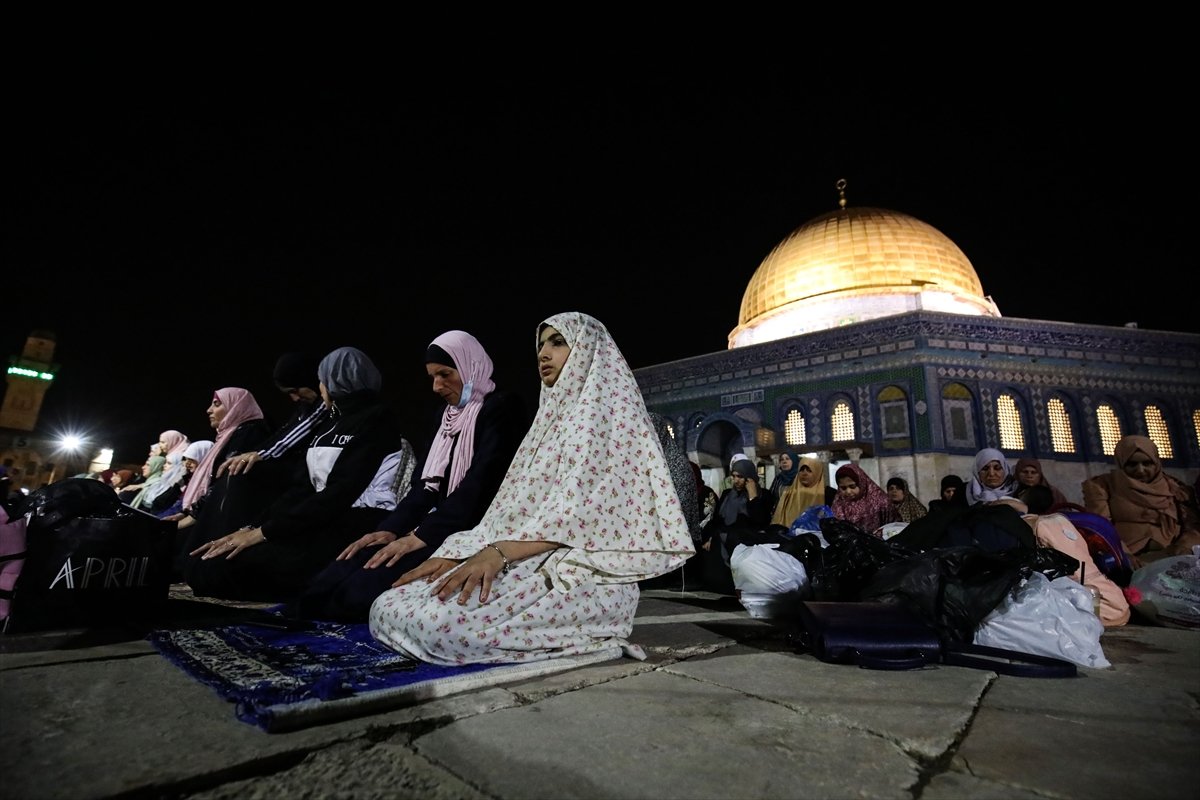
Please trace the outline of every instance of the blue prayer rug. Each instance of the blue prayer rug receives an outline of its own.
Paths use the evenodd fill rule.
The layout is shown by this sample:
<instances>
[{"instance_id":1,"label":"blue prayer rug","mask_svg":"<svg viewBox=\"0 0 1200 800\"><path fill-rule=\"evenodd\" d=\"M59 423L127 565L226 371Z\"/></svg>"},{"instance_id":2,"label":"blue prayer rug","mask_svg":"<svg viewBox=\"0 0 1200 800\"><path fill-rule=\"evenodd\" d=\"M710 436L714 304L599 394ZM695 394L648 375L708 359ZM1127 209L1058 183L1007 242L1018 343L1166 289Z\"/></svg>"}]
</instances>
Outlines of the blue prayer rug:
<instances>
[{"instance_id":1,"label":"blue prayer rug","mask_svg":"<svg viewBox=\"0 0 1200 800\"><path fill-rule=\"evenodd\" d=\"M254 623L192 629L154 631L147 637L161 654L193 678L213 688L221 697L235 704L236 718L273 733L395 709L443 696L510 681L521 680L622 657L619 645L596 653L517 664L442 666L417 661L392 651L371 637L368 624L309 623L306 630L285 630L277 628ZM273 614L263 616L269 625Z\"/></svg>"}]
</instances>

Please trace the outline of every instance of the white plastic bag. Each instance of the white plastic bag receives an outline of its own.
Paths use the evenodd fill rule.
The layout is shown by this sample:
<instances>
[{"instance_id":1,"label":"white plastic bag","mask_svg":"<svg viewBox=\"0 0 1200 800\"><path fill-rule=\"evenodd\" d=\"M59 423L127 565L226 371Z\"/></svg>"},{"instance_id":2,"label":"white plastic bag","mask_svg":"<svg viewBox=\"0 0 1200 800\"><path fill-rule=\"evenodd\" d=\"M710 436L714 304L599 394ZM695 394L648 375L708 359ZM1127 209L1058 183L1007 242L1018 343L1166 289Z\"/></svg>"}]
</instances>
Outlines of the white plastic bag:
<instances>
[{"instance_id":1,"label":"white plastic bag","mask_svg":"<svg viewBox=\"0 0 1200 800\"><path fill-rule=\"evenodd\" d=\"M1138 613L1163 626L1194 630L1200 630L1200 553L1200 546L1193 548L1194 555L1166 557L1152 562L1136 570L1131 577L1131 585L1141 593L1141 602L1134 607Z\"/></svg>"},{"instance_id":2,"label":"white plastic bag","mask_svg":"<svg viewBox=\"0 0 1200 800\"><path fill-rule=\"evenodd\" d=\"M779 545L773 543L752 545L739 544L731 555L730 565L735 588L744 592L773 594L799 591L808 588L809 580L805 567L798 559L777 549Z\"/></svg>"},{"instance_id":3,"label":"white plastic bag","mask_svg":"<svg viewBox=\"0 0 1200 800\"><path fill-rule=\"evenodd\" d=\"M974 640L975 644L1064 659L1087 668L1106 668L1112 666L1104 655L1099 641L1105 627L1094 611L1092 595L1088 589L1069 576L1063 576L1052 581L1040 572L1033 572L1027 579L1018 584L982 622L975 631Z\"/></svg>"}]
</instances>

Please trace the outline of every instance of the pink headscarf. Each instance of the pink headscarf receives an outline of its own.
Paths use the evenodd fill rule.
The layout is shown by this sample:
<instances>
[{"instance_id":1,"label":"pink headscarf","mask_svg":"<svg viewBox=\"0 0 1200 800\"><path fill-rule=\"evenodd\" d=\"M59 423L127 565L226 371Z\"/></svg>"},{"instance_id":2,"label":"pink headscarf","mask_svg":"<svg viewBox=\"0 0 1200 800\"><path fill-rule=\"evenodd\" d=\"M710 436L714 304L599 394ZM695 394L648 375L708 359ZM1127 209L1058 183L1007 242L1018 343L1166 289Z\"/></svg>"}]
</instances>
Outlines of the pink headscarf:
<instances>
[{"instance_id":1,"label":"pink headscarf","mask_svg":"<svg viewBox=\"0 0 1200 800\"><path fill-rule=\"evenodd\" d=\"M830 506L835 517L849 521L868 533L873 533L884 524L894 521L899 521L899 516L885 491L864 472L859 465L852 463L841 466L835 473L835 481L848 476L853 477L860 489L860 493L857 498L847 501L841 491Z\"/></svg>"},{"instance_id":2,"label":"pink headscarf","mask_svg":"<svg viewBox=\"0 0 1200 800\"><path fill-rule=\"evenodd\" d=\"M214 391L214 399L219 400L228 410L225 416L218 424L215 442L199 463L185 490L183 498L183 508L189 511L196 500L204 496L208 489L216 459L221 453L226 443L238 426L249 420L262 419L264 415L252 394L246 389L234 387L227 387Z\"/></svg>"},{"instance_id":3,"label":"pink headscarf","mask_svg":"<svg viewBox=\"0 0 1200 800\"><path fill-rule=\"evenodd\" d=\"M457 406L447 406L443 413L441 426L430 448L422 474L428 488L432 488L431 479L440 477L447 479L446 494L453 492L468 470L473 458L475 425L484 400L496 388L492 380L493 362L475 336L460 330L451 330L435 338L431 344L436 345L446 352L454 362L453 367L458 371L463 383L463 391ZM449 476L445 474L453 450L454 457ZM458 447L453 446L457 436Z\"/></svg>"},{"instance_id":4,"label":"pink headscarf","mask_svg":"<svg viewBox=\"0 0 1200 800\"><path fill-rule=\"evenodd\" d=\"M165 449L162 455L167 456L178 453L182 458L182 453L186 449L190 442L187 436L178 430L171 429L161 432L159 440L165 445Z\"/></svg>"}]
</instances>

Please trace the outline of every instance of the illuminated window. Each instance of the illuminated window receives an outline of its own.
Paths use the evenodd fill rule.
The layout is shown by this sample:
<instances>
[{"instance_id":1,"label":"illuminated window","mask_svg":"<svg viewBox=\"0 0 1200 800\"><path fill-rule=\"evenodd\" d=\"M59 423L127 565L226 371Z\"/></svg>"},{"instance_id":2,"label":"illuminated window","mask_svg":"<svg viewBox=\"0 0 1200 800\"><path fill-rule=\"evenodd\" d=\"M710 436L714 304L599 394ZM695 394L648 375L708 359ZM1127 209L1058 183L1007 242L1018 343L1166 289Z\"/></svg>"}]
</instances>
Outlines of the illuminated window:
<instances>
[{"instance_id":1,"label":"illuminated window","mask_svg":"<svg viewBox=\"0 0 1200 800\"><path fill-rule=\"evenodd\" d=\"M1052 448L1055 453L1076 453L1076 447L1073 436L1070 415L1064 403L1058 398L1051 398L1047 404L1047 412L1050 428Z\"/></svg>"},{"instance_id":2,"label":"illuminated window","mask_svg":"<svg viewBox=\"0 0 1200 800\"><path fill-rule=\"evenodd\" d=\"M1158 449L1160 458L1167 459L1174 458L1172 445L1166 423L1160 409L1154 405L1147 405L1144 411L1144 417L1149 438L1154 442Z\"/></svg>"},{"instance_id":3,"label":"illuminated window","mask_svg":"<svg viewBox=\"0 0 1200 800\"><path fill-rule=\"evenodd\" d=\"M1197 439L1197 446L1200 447L1200 409L1195 409L1192 413L1193 428Z\"/></svg>"},{"instance_id":4,"label":"illuminated window","mask_svg":"<svg viewBox=\"0 0 1200 800\"><path fill-rule=\"evenodd\" d=\"M803 416L798 408L794 408L789 410L785 418L784 427L786 444L793 446L802 445L806 443L806 433Z\"/></svg>"},{"instance_id":5,"label":"illuminated window","mask_svg":"<svg viewBox=\"0 0 1200 800\"><path fill-rule=\"evenodd\" d=\"M997 420L999 431L1001 449L1010 450L1025 450L1025 444L1020 411L1012 395L1006 393L1000 395L997 399Z\"/></svg>"},{"instance_id":6,"label":"illuminated window","mask_svg":"<svg viewBox=\"0 0 1200 800\"><path fill-rule=\"evenodd\" d=\"M1122 437L1120 421L1112 407L1106 403L1097 407L1097 425L1099 430L1102 446L1102 452L1109 456L1113 455L1116 443Z\"/></svg>"},{"instance_id":7,"label":"illuminated window","mask_svg":"<svg viewBox=\"0 0 1200 800\"><path fill-rule=\"evenodd\" d=\"M848 402L842 400L835 404L831 417L832 441L853 441L855 437L855 422L853 412Z\"/></svg>"},{"instance_id":8,"label":"illuminated window","mask_svg":"<svg viewBox=\"0 0 1200 800\"><path fill-rule=\"evenodd\" d=\"M965 449L976 449L975 427L973 417L973 397L969 389L960 382L946 384L942 392L943 426L947 446Z\"/></svg>"}]
</instances>

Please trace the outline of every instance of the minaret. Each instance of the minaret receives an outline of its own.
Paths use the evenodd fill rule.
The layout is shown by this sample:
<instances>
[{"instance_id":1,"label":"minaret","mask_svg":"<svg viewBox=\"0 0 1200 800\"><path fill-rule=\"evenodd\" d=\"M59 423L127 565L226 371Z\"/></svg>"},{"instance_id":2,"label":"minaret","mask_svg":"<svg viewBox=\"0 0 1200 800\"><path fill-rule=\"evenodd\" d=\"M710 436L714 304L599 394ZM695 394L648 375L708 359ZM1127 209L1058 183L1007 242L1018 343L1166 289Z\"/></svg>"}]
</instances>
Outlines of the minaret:
<instances>
[{"instance_id":1,"label":"minaret","mask_svg":"<svg viewBox=\"0 0 1200 800\"><path fill-rule=\"evenodd\" d=\"M6 377L7 388L0 414L0 428L28 431L35 429L45 394L53 381L59 365L52 362L56 345L55 334L45 330L34 330L27 339L21 356L10 356Z\"/></svg>"}]
</instances>

